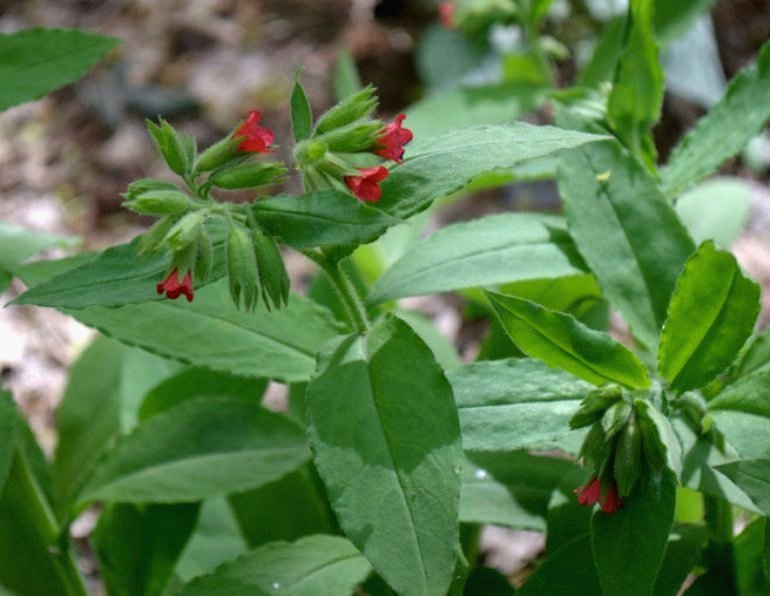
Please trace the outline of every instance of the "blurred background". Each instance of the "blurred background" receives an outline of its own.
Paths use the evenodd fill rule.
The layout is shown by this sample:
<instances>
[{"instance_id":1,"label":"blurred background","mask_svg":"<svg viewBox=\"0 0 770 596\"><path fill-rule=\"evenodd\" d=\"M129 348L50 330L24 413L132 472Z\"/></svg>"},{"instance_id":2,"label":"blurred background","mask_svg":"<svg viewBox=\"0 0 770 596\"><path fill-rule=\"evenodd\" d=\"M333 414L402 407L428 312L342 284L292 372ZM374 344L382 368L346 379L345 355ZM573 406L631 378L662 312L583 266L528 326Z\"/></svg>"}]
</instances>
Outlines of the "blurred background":
<instances>
[{"instance_id":1,"label":"blurred background","mask_svg":"<svg viewBox=\"0 0 770 596\"><path fill-rule=\"evenodd\" d=\"M464 0L451 15L432 0L0 0L0 34L36 26L79 28L119 37L124 43L78 83L0 114L0 220L36 230L68 236L79 250L91 250L126 241L142 231L147 222L121 209L121 194L136 177L168 177L145 130L143 118L165 117L181 130L195 134L202 148L226 135L251 108L263 111L262 124L276 131L277 157L289 160L291 151L288 99L298 66L316 116L335 103L335 78L351 75L351 61L362 82L378 86L383 120L405 110L408 125L418 136L435 134L470 125L520 119L539 124L553 123L553 109L539 91L568 86L590 65L600 77L602 65L592 58L596 45L621 29L626 0L555 0L539 26L538 39L548 64L548 74L531 69L531 35L505 12L506 0ZM662 119L654 136L662 162L686 130L723 95L728 80L755 58L758 50L770 37L770 0L691 0L701 9L677 27L660 32L667 87ZM48 309L14 308L0 311L0 374L13 390L44 446L52 446L53 411L62 391L69 365L93 333L66 317ZM767 325L770 278L770 197L768 193L770 138L760 134L739 157L722 167L740 222L733 248L743 265L765 288L762 324ZM448 222L511 209L560 210L556 188L547 175L512 176L510 184L468 194L433 214L424 234ZM474 358L484 331L464 314L457 295L411 299L409 306L423 311L458 348L465 359ZM542 545L496 538L493 532L486 542L511 572ZM303 287L312 272L307 263L295 255L290 262L295 287ZM3 305L24 289L16 280L0 299ZM277 190L298 192L296 180ZM483 99L474 99L477 89L484 89ZM45 257L65 254L58 248ZM386 264L399 255L384 255Z\"/></svg>"}]
</instances>

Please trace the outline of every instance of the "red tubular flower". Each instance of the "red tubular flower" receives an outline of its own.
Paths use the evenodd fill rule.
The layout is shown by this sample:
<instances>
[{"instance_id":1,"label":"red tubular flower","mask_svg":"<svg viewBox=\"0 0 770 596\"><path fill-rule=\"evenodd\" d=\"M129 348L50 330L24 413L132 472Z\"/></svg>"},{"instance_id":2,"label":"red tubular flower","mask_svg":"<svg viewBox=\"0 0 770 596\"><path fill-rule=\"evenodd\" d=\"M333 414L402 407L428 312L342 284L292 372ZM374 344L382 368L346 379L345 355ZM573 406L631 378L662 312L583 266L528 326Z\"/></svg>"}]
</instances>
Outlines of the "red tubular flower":
<instances>
[{"instance_id":1,"label":"red tubular flower","mask_svg":"<svg viewBox=\"0 0 770 596\"><path fill-rule=\"evenodd\" d=\"M157 284L156 289L157 293L162 295L164 292L169 299L177 299L180 295L184 295L190 303L193 301L194 295L192 284L191 274L189 269L185 275L180 285L179 280L178 269L174 268L163 281Z\"/></svg>"},{"instance_id":2,"label":"red tubular flower","mask_svg":"<svg viewBox=\"0 0 770 596\"><path fill-rule=\"evenodd\" d=\"M261 112L255 111L249 111L246 119L233 135L234 138L243 138L237 150L244 152L265 153L271 152L269 147L273 142L274 138L274 134L270 129L259 127L258 124L262 116Z\"/></svg>"},{"instance_id":3,"label":"red tubular flower","mask_svg":"<svg viewBox=\"0 0 770 596\"><path fill-rule=\"evenodd\" d=\"M441 24L445 27L450 29L455 27L454 14L455 10L455 6L453 2L449 1L442 1L439 5L439 20Z\"/></svg>"},{"instance_id":4,"label":"red tubular flower","mask_svg":"<svg viewBox=\"0 0 770 596\"><path fill-rule=\"evenodd\" d=\"M378 149L373 152L386 159L392 160L400 164L403 163L404 146L412 140L414 136L411 130L402 127L402 123L406 117L404 114L398 114L394 121L388 124L378 140Z\"/></svg>"},{"instance_id":5,"label":"red tubular flower","mask_svg":"<svg viewBox=\"0 0 770 596\"><path fill-rule=\"evenodd\" d=\"M376 166L374 167L359 169L360 175L356 176L345 176L344 180L346 184L356 197L363 201L370 202L375 202L381 198L382 190L377 184L386 179L389 174L388 169L382 166Z\"/></svg>"},{"instance_id":6,"label":"red tubular flower","mask_svg":"<svg viewBox=\"0 0 770 596\"><path fill-rule=\"evenodd\" d=\"M598 502L602 510L607 513L614 513L618 508L623 506L623 502L618 495L616 484L613 482L604 500L602 500L602 489L600 480L595 477L587 484L577 488L573 492L578 494L578 504L583 505L591 506Z\"/></svg>"}]
</instances>

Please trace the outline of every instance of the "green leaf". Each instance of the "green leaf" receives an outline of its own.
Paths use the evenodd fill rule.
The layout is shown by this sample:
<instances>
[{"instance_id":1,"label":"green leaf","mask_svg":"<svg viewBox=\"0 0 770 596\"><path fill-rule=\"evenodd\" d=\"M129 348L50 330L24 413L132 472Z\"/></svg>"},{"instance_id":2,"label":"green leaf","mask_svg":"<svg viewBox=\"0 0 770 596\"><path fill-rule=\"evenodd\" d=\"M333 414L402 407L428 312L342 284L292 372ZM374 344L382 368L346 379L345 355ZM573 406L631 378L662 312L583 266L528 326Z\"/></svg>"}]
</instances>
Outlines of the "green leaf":
<instances>
[{"instance_id":1,"label":"green leaf","mask_svg":"<svg viewBox=\"0 0 770 596\"><path fill-rule=\"evenodd\" d=\"M698 563L707 537L707 529L702 526L676 527L669 537L663 561L652 592L653 596L677 596L688 575Z\"/></svg>"},{"instance_id":2,"label":"green leaf","mask_svg":"<svg viewBox=\"0 0 770 596\"><path fill-rule=\"evenodd\" d=\"M737 369L736 371L739 376L744 376L763 368L770 364L770 329L767 329L759 335L756 335L747 348L737 364Z\"/></svg>"},{"instance_id":3,"label":"green leaf","mask_svg":"<svg viewBox=\"0 0 770 596\"><path fill-rule=\"evenodd\" d=\"M594 511L591 526L594 558L604 596L648 596L653 590L664 556L674 517L676 482L672 475L664 474L659 485L651 483L636 491L624 500L624 506L611 515L599 510Z\"/></svg>"},{"instance_id":4,"label":"green leaf","mask_svg":"<svg viewBox=\"0 0 770 596\"><path fill-rule=\"evenodd\" d=\"M189 400L205 396L225 396L242 399L254 403L260 403L262 395L267 387L267 381L263 379L255 379L239 377L229 374L198 368L190 368L170 377L155 387L145 395L138 412L139 420L145 421L158 414Z\"/></svg>"},{"instance_id":5,"label":"green leaf","mask_svg":"<svg viewBox=\"0 0 770 596\"><path fill-rule=\"evenodd\" d=\"M607 81L612 81L618 59L623 48L625 25L625 18L617 18L603 25L590 60L583 68L579 74L576 82L578 86L595 88Z\"/></svg>"},{"instance_id":6,"label":"green leaf","mask_svg":"<svg viewBox=\"0 0 770 596\"><path fill-rule=\"evenodd\" d=\"M770 434L768 430L770 426L770 419L766 416L730 409L713 409L709 414L716 424L717 428L723 433L728 441L742 459L751 459L770 458Z\"/></svg>"},{"instance_id":7,"label":"green leaf","mask_svg":"<svg viewBox=\"0 0 770 596\"><path fill-rule=\"evenodd\" d=\"M679 274L686 260L696 248L670 204L657 187L655 181L639 162L630 157L615 143L600 143L566 155L560 164L558 180L567 215L569 230L580 252L597 278L605 295L626 320L635 336L651 350L656 346L659 330L666 318L668 305Z\"/></svg>"},{"instance_id":8,"label":"green leaf","mask_svg":"<svg viewBox=\"0 0 770 596\"><path fill-rule=\"evenodd\" d=\"M668 0L654 0L654 20L656 36L661 43L665 44L678 38L685 33L699 15L706 12L710 6L714 4L714 0L693 0L686 2L672 2Z\"/></svg>"},{"instance_id":9,"label":"green leaf","mask_svg":"<svg viewBox=\"0 0 770 596\"><path fill-rule=\"evenodd\" d=\"M673 472L678 480L681 476L683 467L682 458L682 447L673 429L670 419L659 411L649 400L637 397L634 401L637 411L639 424L642 428L644 437L653 439L657 444L654 451L661 454L665 454L665 465ZM650 433L644 433L644 429L649 429Z\"/></svg>"},{"instance_id":10,"label":"green leaf","mask_svg":"<svg viewBox=\"0 0 770 596\"><path fill-rule=\"evenodd\" d=\"M16 418L17 415L15 403L10 393L0 388L0 495L2 494L3 486L10 470L16 446L15 434Z\"/></svg>"},{"instance_id":11,"label":"green leaf","mask_svg":"<svg viewBox=\"0 0 770 596\"><path fill-rule=\"evenodd\" d=\"M226 284L222 281L199 292L192 304L169 300L114 308L93 307L80 310L62 310L87 325L98 329L107 335L129 345L137 346L168 358L221 372L252 378L268 378L290 382L306 380L313 374L315 354L321 345L338 334L341 328L326 310L296 295L292 295L288 307L269 313L263 303L252 313L238 311L232 303Z\"/></svg>"},{"instance_id":12,"label":"green leaf","mask_svg":"<svg viewBox=\"0 0 770 596\"><path fill-rule=\"evenodd\" d=\"M417 311L405 310L398 310L394 312L397 317L407 323L431 350L440 366L446 371L459 367L462 363L457 351L450 338L446 337L427 316Z\"/></svg>"},{"instance_id":13,"label":"green leaf","mask_svg":"<svg viewBox=\"0 0 770 596\"><path fill-rule=\"evenodd\" d=\"M448 373L459 411L464 447L469 452L508 452L518 449L531 449L542 451L558 448L575 455L579 450L584 432L570 430L568 422L587 393L593 390L593 386L562 371L550 368L537 360L511 359L499 361L479 362L461 367Z\"/></svg>"},{"instance_id":14,"label":"green leaf","mask_svg":"<svg viewBox=\"0 0 770 596\"><path fill-rule=\"evenodd\" d=\"M306 389L309 435L317 467L345 534L359 547L381 576L396 590L405 594L445 594L451 582L458 545L458 511L462 454L459 424L450 386L427 345L401 320L389 316L376 324L365 336L342 337L327 345L320 358L318 372Z\"/></svg>"},{"instance_id":15,"label":"green leaf","mask_svg":"<svg viewBox=\"0 0 770 596\"><path fill-rule=\"evenodd\" d=\"M77 238L30 231L23 228L0 222L0 267L7 268L14 266L44 250L55 247L65 247L72 246L77 243ZM0 41L0 55L2 54L2 41ZM4 37L0 35L0 40Z\"/></svg>"},{"instance_id":16,"label":"green leaf","mask_svg":"<svg viewBox=\"0 0 770 596\"><path fill-rule=\"evenodd\" d=\"M370 291L368 302L375 303L404 297L525 280L573 276L585 272L585 267L566 231L563 219L553 216L527 213L494 215L473 221L449 225L412 248L380 277Z\"/></svg>"},{"instance_id":17,"label":"green leaf","mask_svg":"<svg viewBox=\"0 0 770 596\"><path fill-rule=\"evenodd\" d=\"M664 90L664 75L658 57L658 49L653 29L653 0L630 0L629 17L627 23L627 36L625 45L618 62L611 92L608 100L607 119L620 139L629 150L646 164L649 169L654 170L656 159L655 148L649 131L659 119Z\"/></svg>"},{"instance_id":18,"label":"green leaf","mask_svg":"<svg viewBox=\"0 0 770 596\"><path fill-rule=\"evenodd\" d=\"M686 262L671 300L668 317L661 336L658 358L659 373L669 382L672 388L682 391L705 386L733 362L753 330L760 308L760 290L758 285L743 274L736 260L729 252L717 250L712 242L708 241L700 246L695 254Z\"/></svg>"},{"instance_id":19,"label":"green leaf","mask_svg":"<svg viewBox=\"0 0 770 596\"><path fill-rule=\"evenodd\" d=\"M353 57L347 47L342 47L339 51L338 57L333 74L333 85L337 102L362 89L363 86Z\"/></svg>"},{"instance_id":20,"label":"green leaf","mask_svg":"<svg viewBox=\"0 0 770 596\"><path fill-rule=\"evenodd\" d=\"M401 223L400 219L391 216L374 207L367 205L345 193L333 190L327 190L306 194L298 197L282 196L255 201L252 210L255 217L266 232L281 239L282 242L298 249L347 244L363 244L374 240L390 226Z\"/></svg>"},{"instance_id":21,"label":"green leaf","mask_svg":"<svg viewBox=\"0 0 770 596\"><path fill-rule=\"evenodd\" d=\"M566 460L534 456L522 451L507 453L475 453L470 456L471 460L463 468L463 475L460 506L460 519L464 522L493 524L539 531L547 530L545 522L551 495L563 478L574 466Z\"/></svg>"},{"instance_id":22,"label":"green leaf","mask_svg":"<svg viewBox=\"0 0 770 596\"><path fill-rule=\"evenodd\" d=\"M674 149L665 168L661 170L662 187L666 195L673 197L712 172L724 161L742 150L745 146L760 130L770 116L770 43L766 43L761 50L756 64L746 68L734 78L722 100L712 108L680 142Z\"/></svg>"},{"instance_id":23,"label":"green leaf","mask_svg":"<svg viewBox=\"0 0 770 596\"><path fill-rule=\"evenodd\" d=\"M316 535L303 538L293 543L275 542L251 551L220 567L212 574L196 579L179 592L179 596L258 596L279 591L287 596L351 595L358 584L364 581L371 571L371 567L363 556L344 538L333 536Z\"/></svg>"},{"instance_id":24,"label":"green leaf","mask_svg":"<svg viewBox=\"0 0 770 596\"><path fill-rule=\"evenodd\" d=\"M111 502L150 502L155 503L188 502L250 489L275 480L300 466L309 456L301 429L287 418L264 409L258 404L251 404L239 399L210 397L185 403L146 422L118 443L103 459L79 495L79 503L101 500Z\"/></svg>"},{"instance_id":25,"label":"green leaf","mask_svg":"<svg viewBox=\"0 0 770 596\"><path fill-rule=\"evenodd\" d=\"M0 93L0 110L28 101L37 99L51 91L78 79L100 59L120 42L114 38L77 30L34 28L11 34L0 35L0 78L3 82L3 87Z\"/></svg>"},{"instance_id":26,"label":"green leaf","mask_svg":"<svg viewBox=\"0 0 770 596\"><path fill-rule=\"evenodd\" d=\"M296 144L310 137L312 130L312 113L308 99L300 82L298 72L297 77L290 99L291 120L293 136Z\"/></svg>"},{"instance_id":27,"label":"green leaf","mask_svg":"<svg viewBox=\"0 0 770 596\"><path fill-rule=\"evenodd\" d=\"M377 206L386 212L399 218L406 218L425 209L435 200L452 194L460 190L478 175L500 168L509 168L524 161L547 155L559 150L577 147L586 143L602 140L606 137L544 126L534 126L522 123L513 123L508 125L490 126L479 126L447 133L438 137L418 138L409 146L404 164L395 168L389 177L381 185L383 193Z\"/></svg>"},{"instance_id":28,"label":"green leaf","mask_svg":"<svg viewBox=\"0 0 770 596\"><path fill-rule=\"evenodd\" d=\"M743 230L747 220L752 191L748 182L738 178L720 177L710 179L681 195L674 208L695 242L699 244L706 240L712 240L720 247L729 248L735 241Z\"/></svg>"},{"instance_id":29,"label":"green leaf","mask_svg":"<svg viewBox=\"0 0 770 596\"><path fill-rule=\"evenodd\" d=\"M100 571L110 595L119 596L160 596L164 594L175 565L195 527L199 508L198 502L168 505L148 505L116 504L108 506L101 514L92 539L99 562Z\"/></svg>"},{"instance_id":30,"label":"green leaf","mask_svg":"<svg viewBox=\"0 0 770 596\"><path fill-rule=\"evenodd\" d=\"M650 383L646 370L634 354L605 334L588 328L569 315L547 309L530 301L491 292L486 293L503 326L513 342L525 353L544 362L548 365L561 368L574 375L596 385L614 382L634 388L648 387Z\"/></svg>"},{"instance_id":31,"label":"green leaf","mask_svg":"<svg viewBox=\"0 0 770 596\"><path fill-rule=\"evenodd\" d=\"M765 515L770 515L770 457L761 459L747 459L719 465L717 469L736 483L752 500Z\"/></svg>"}]
</instances>

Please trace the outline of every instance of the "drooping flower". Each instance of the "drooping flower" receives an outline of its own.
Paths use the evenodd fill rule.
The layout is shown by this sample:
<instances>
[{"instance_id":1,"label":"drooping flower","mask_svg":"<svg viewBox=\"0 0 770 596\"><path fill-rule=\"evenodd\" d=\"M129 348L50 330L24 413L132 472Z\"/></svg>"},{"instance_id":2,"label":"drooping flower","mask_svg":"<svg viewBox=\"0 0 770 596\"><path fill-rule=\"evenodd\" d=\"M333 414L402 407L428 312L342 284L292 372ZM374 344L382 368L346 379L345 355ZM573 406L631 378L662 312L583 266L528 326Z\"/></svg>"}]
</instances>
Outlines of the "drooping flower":
<instances>
[{"instance_id":1,"label":"drooping flower","mask_svg":"<svg viewBox=\"0 0 770 596\"><path fill-rule=\"evenodd\" d=\"M406 116L403 114L398 114L393 122L389 123L385 128L378 140L378 147L374 153L386 159L392 160L398 163L403 163L404 146L412 140L414 136L411 130L403 128L402 124Z\"/></svg>"},{"instance_id":2,"label":"drooping flower","mask_svg":"<svg viewBox=\"0 0 770 596\"><path fill-rule=\"evenodd\" d=\"M367 202L375 202L381 198L382 190L377 184L388 177L389 173L388 169L382 166L376 166L374 167L359 169L359 175L355 176L345 176L344 181L353 194L361 200Z\"/></svg>"},{"instance_id":3,"label":"drooping flower","mask_svg":"<svg viewBox=\"0 0 770 596\"><path fill-rule=\"evenodd\" d=\"M613 482L604 499L602 499L602 488L600 480L594 477L590 482L573 490L578 496L578 503L581 505L591 506L598 502L603 511L607 513L614 513L618 508L623 506L623 501L619 498L615 482Z\"/></svg>"},{"instance_id":4,"label":"drooping flower","mask_svg":"<svg viewBox=\"0 0 770 596\"><path fill-rule=\"evenodd\" d=\"M159 295L165 294L170 299L177 299L180 295L184 295L190 303L193 301L194 295L192 284L191 274L189 270L185 274L181 283L179 281L178 269L174 268L163 281L157 284L156 290Z\"/></svg>"},{"instance_id":5,"label":"drooping flower","mask_svg":"<svg viewBox=\"0 0 770 596\"><path fill-rule=\"evenodd\" d=\"M249 111L246 119L232 136L243 139L237 149L242 152L267 153L272 151L268 148L273 142L274 138L274 134L271 130L258 126L262 113L257 111Z\"/></svg>"},{"instance_id":6,"label":"drooping flower","mask_svg":"<svg viewBox=\"0 0 770 596\"><path fill-rule=\"evenodd\" d=\"M442 1L439 5L439 20L442 25L447 28L454 28L455 24L454 18L455 6L452 1Z\"/></svg>"}]
</instances>

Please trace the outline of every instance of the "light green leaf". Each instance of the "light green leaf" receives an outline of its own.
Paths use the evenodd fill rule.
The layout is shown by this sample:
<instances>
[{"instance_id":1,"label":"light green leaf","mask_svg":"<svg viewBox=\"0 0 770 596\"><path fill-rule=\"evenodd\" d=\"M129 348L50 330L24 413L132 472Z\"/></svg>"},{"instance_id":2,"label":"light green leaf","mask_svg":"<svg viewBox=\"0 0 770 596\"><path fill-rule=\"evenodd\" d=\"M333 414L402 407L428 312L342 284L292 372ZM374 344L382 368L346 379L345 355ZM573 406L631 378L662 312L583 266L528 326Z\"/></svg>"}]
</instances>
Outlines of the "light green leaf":
<instances>
[{"instance_id":1,"label":"light green leaf","mask_svg":"<svg viewBox=\"0 0 770 596\"><path fill-rule=\"evenodd\" d=\"M699 15L707 11L715 0L692 0L685 2L672 2L668 0L654 0L654 20L656 36L661 43L665 44L676 39L685 33Z\"/></svg>"},{"instance_id":2,"label":"light green leaf","mask_svg":"<svg viewBox=\"0 0 770 596\"><path fill-rule=\"evenodd\" d=\"M740 488L744 490L761 511L766 515L770 515L770 458L750 459L732 462L717 466L718 470L734 481Z\"/></svg>"},{"instance_id":3,"label":"light green leaf","mask_svg":"<svg viewBox=\"0 0 770 596\"><path fill-rule=\"evenodd\" d=\"M670 384L672 388L682 391L705 386L733 362L753 330L760 308L760 287L743 274L736 260L729 252L717 250L712 242L708 241L701 245L696 253L686 262L671 300L668 317L662 332L658 356L658 368L660 373Z\"/></svg>"},{"instance_id":4,"label":"light green leaf","mask_svg":"<svg viewBox=\"0 0 770 596\"><path fill-rule=\"evenodd\" d=\"M445 371L459 367L462 363L459 355L451 340L444 335L429 318L417 311L403 310L396 310L395 315L406 323L419 335L422 340L432 351L437 361Z\"/></svg>"},{"instance_id":5,"label":"light green leaf","mask_svg":"<svg viewBox=\"0 0 770 596\"><path fill-rule=\"evenodd\" d=\"M242 400L224 397L213 397L188 402L154 417L122 440L104 457L79 495L79 503L101 500L111 502L157 503L188 502L250 489L275 480L300 466L309 456L301 429L288 419Z\"/></svg>"},{"instance_id":6,"label":"light green leaf","mask_svg":"<svg viewBox=\"0 0 770 596\"><path fill-rule=\"evenodd\" d=\"M770 328L766 330L753 338L737 364L736 369L737 375L743 376L770 365Z\"/></svg>"},{"instance_id":7,"label":"light green leaf","mask_svg":"<svg viewBox=\"0 0 770 596\"><path fill-rule=\"evenodd\" d=\"M14 266L46 249L59 246L63 247L76 245L77 238L30 231L4 222L0 222L0 268L8 268ZM2 54L2 35L0 35L0 57ZM3 66L0 62L0 71Z\"/></svg>"},{"instance_id":8,"label":"light green leaf","mask_svg":"<svg viewBox=\"0 0 770 596\"><path fill-rule=\"evenodd\" d=\"M236 559L219 567L214 573L199 578L190 583L180 592L179 596L258 596L277 592L290 596L351 595L358 584L364 581L371 571L371 567L363 556L346 539L336 536L312 535L292 543L276 542L248 552Z\"/></svg>"},{"instance_id":9,"label":"light green leaf","mask_svg":"<svg viewBox=\"0 0 770 596\"><path fill-rule=\"evenodd\" d=\"M556 278L576 275L585 272L585 267L566 230L563 220L558 217L538 214L523 213L519 214L502 214L448 226L416 245L380 277L370 291L368 302L376 303L398 298L532 279Z\"/></svg>"},{"instance_id":10,"label":"light green leaf","mask_svg":"<svg viewBox=\"0 0 770 596\"><path fill-rule=\"evenodd\" d=\"M740 178L720 177L708 180L681 195L676 202L675 209L694 241L699 244L706 240L712 240L721 248L729 248L741 233L747 220L751 195L750 184Z\"/></svg>"},{"instance_id":11,"label":"light green leaf","mask_svg":"<svg viewBox=\"0 0 770 596\"><path fill-rule=\"evenodd\" d=\"M591 525L594 558L604 596L649 596L653 590L664 556L674 517L676 482L672 475L664 474L659 485L650 484L636 491L624 500L624 506L610 515L600 510L594 512Z\"/></svg>"},{"instance_id":12,"label":"light green leaf","mask_svg":"<svg viewBox=\"0 0 770 596\"><path fill-rule=\"evenodd\" d=\"M731 410L766 417L770 424L770 369L762 368L740 378L723 389L709 404L709 410Z\"/></svg>"},{"instance_id":13,"label":"light green leaf","mask_svg":"<svg viewBox=\"0 0 770 596\"><path fill-rule=\"evenodd\" d=\"M360 90L363 86L354 60L352 55L347 47L342 47L339 52L333 75L333 85L337 102Z\"/></svg>"},{"instance_id":14,"label":"light green leaf","mask_svg":"<svg viewBox=\"0 0 770 596\"><path fill-rule=\"evenodd\" d=\"M677 480L681 478L683 468L682 455L682 447L676 434L673 429L670 419L659 411L649 400L641 398L635 398L635 404L639 417L640 424L650 425L652 431L651 435L657 443L656 450L660 453L665 453L667 466L674 474Z\"/></svg>"},{"instance_id":15,"label":"light green leaf","mask_svg":"<svg viewBox=\"0 0 770 596\"><path fill-rule=\"evenodd\" d=\"M310 137L312 130L312 113L308 99L300 82L298 73L290 99L291 116L293 136L296 144Z\"/></svg>"},{"instance_id":16,"label":"light green leaf","mask_svg":"<svg viewBox=\"0 0 770 596\"><path fill-rule=\"evenodd\" d=\"M199 509L198 502L167 505L152 505L114 504L107 507L100 515L99 522L92 536L92 540L99 563L100 573L111 596L163 596L175 565L195 527Z\"/></svg>"},{"instance_id":17,"label":"light green leaf","mask_svg":"<svg viewBox=\"0 0 770 596\"><path fill-rule=\"evenodd\" d=\"M315 353L324 342L338 334L341 328L326 310L296 295L291 296L288 307L269 313L262 304L252 313L236 310L223 281L199 291L192 304L169 300L114 308L93 307L80 310L62 310L87 325L98 329L107 335L129 345L137 346L168 358L221 372L253 378L270 378L283 381L307 381L314 369Z\"/></svg>"},{"instance_id":18,"label":"light green leaf","mask_svg":"<svg viewBox=\"0 0 770 596\"><path fill-rule=\"evenodd\" d=\"M662 187L667 196L674 197L715 170L721 163L742 150L745 146L760 130L770 116L770 43L766 43L761 50L756 64L746 68L733 79L723 99L710 110L682 140L674 149L665 168L661 170Z\"/></svg>"},{"instance_id":19,"label":"light green leaf","mask_svg":"<svg viewBox=\"0 0 770 596\"><path fill-rule=\"evenodd\" d=\"M770 458L770 420L767 416L750 413L744 411L729 409L713 409L709 414L731 445L742 459L751 459ZM762 395L766 396L764 390Z\"/></svg>"},{"instance_id":20,"label":"light green leaf","mask_svg":"<svg viewBox=\"0 0 770 596\"><path fill-rule=\"evenodd\" d=\"M645 368L632 352L603 333L590 329L569 315L548 309L527 300L490 292L485 292L505 330L516 345L529 356L540 359L548 365L561 368L574 375L596 385L614 382L634 388L648 387L650 382Z\"/></svg>"},{"instance_id":21,"label":"light green leaf","mask_svg":"<svg viewBox=\"0 0 770 596\"><path fill-rule=\"evenodd\" d=\"M377 323L367 335L342 337L327 345L320 358L318 372L306 389L309 434L317 468L346 535L359 547L380 575L398 592L409 595L444 595L452 581L458 537L458 511L462 455L459 424L450 386L427 345L401 320L388 317Z\"/></svg>"},{"instance_id":22,"label":"light green leaf","mask_svg":"<svg viewBox=\"0 0 770 596\"><path fill-rule=\"evenodd\" d=\"M666 317L668 305L681 269L695 247L671 205L661 193L652 177L639 162L630 157L615 143L600 143L566 155L561 162L558 175L559 187L565 206L570 234L613 307L621 313L636 337L651 350L657 345L658 333Z\"/></svg>"},{"instance_id":23,"label":"light green leaf","mask_svg":"<svg viewBox=\"0 0 770 596\"><path fill-rule=\"evenodd\" d=\"M578 408L580 400L595 387L560 370L550 368L538 361L525 359L511 359L498 361L480 362L464 366L448 373L459 412L464 446L468 452L508 452L518 449L531 449L541 451L558 448L573 454L578 453L584 432L570 430L568 420Z\"/></svg>"},{"instance_id":24,"label":"light green leaf","mask_svg":"<svg viewBox=\"0 0 770 596\"><path fill-rule=\"evenodd\" d=\"M583 87L597 88L601 84L607 81L612 81L616 65L623 47L625 24L625 18L617 18L603 25L590 60L579 73L576 84Z\"/></svg>"},{"instance_id":25,"label":"light green leaf","mask_svg":"<svg viewBox=\"0 0 770 596\"><path fill-rule=\"evenodd\" d=\"M0 111L17 104L40 98L46 93L76 80L119 43L117 39L93 33L76 30L34 28L11 34L0 35L0 80L4 81L0 94Z\"/></svg>"},{"instance_id":26,"label":"light green leaf","mask_svg":"<svg viewBox=\"0 0 770 596\"><path fill-rule=\"evenodd\" d=\"M479 126L447 133L439 137L417 138L409 145L404 164L395 168L387 180L382 183L383 194L377 205L388 214L405 219L425 209L435 200L455 193L480 174L502 168L509 168L524 161L547 155L562 149L567 149L606 138L605 137L546 126L534 126L522 123L513 123L508 125L490 126Z\"/></svg>"},{"instance_id":27,"label":"light green leaf","mask_svg":"<svg viewBox=\"0 0 770 596\"><path fill-rule=\"evenodd\" d=\"M660 117L660 112L664 89L664 76L658 57L658 48L653 29L653 0L630 0L626 42L618 62L611 92L608 101L607 118L618 137L631 152L645 163L649 169L654 169L656 158L655 148L649 131Z\"/></svg>"}]
</instances>

